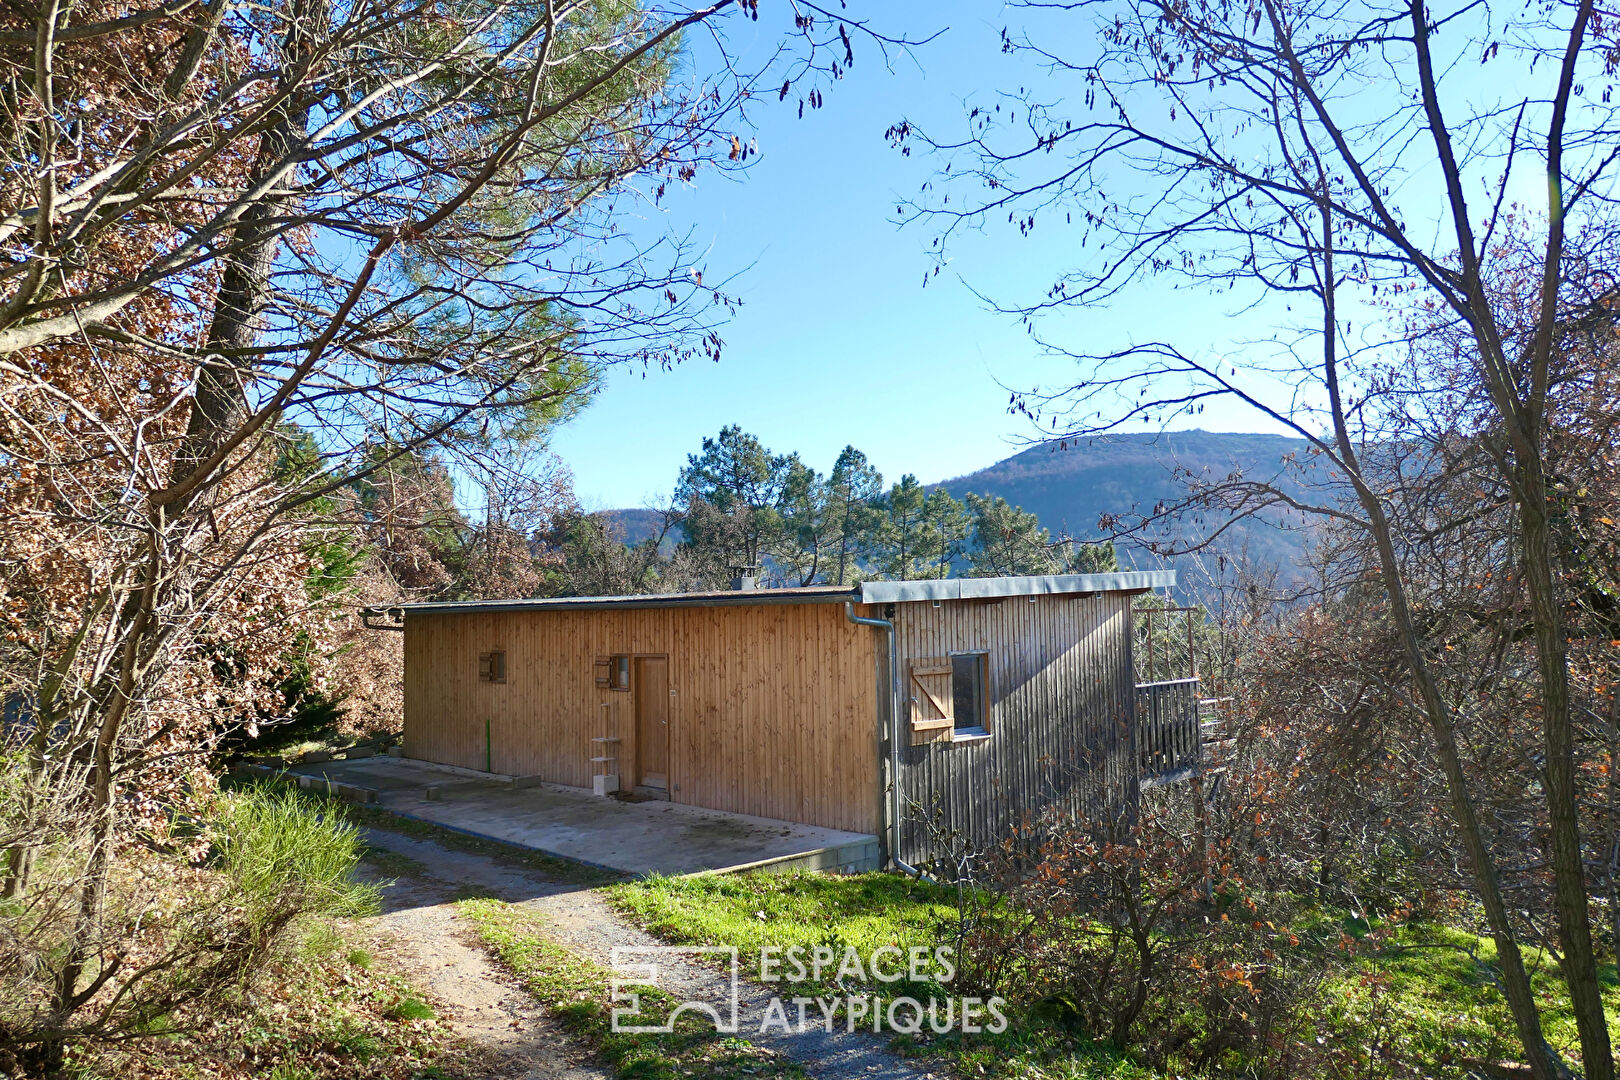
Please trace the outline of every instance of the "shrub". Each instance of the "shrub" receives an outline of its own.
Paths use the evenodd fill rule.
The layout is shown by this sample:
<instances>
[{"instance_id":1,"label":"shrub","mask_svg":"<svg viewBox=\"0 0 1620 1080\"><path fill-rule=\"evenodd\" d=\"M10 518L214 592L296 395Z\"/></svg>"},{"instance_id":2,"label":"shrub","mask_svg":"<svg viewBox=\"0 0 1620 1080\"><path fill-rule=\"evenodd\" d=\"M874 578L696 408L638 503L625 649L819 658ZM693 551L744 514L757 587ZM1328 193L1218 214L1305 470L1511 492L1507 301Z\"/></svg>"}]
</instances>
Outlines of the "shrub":
<instances>
[{"instance_id":1,"label":"shrub","mask_svg":"<svg viewBox=\"0 0 1620 1080\"><path fill-rule=\"evenodd\" d=\"M363 848L355 829L292 792L252 788L219 797L211 819L197 825L210 853L199 863L133 843L115 850L101 904L89 914L75 903L92 858L83 831L67 819L37 845L28 890L0 913L0 1070L26 1073L56 1069L73 1050L168 1034L219 1010L229 1011L274 951L298 939L299 921L309 916L354 916L376 910L377 889L350 880ZM49 961L68 948L82 949L91 960L66 994L51 977L60 966Z\"/></svg>"},{"instance_id":2,"label":"shrub","mask_svg":"<svg viewBox=\"0 0 1620 1080\"><path fill-rule=\"evenodd\" d=\"M291 790L255 786L224 796L215 827L213 864L232 881L255 918L265 922L307 914L347 918L375 912L379 890L352 880L352 873L365 851L358 829L335 815L322 815L310 800Z\"/></svg>"},{"instance_id":3,"label":"shrub","mask_svg":"<svg viewBox=\"0 0 1620 1080\"><path fill-rule=\"evenodd\" d=\"M957 861L974 876L960 891L962 910L955 928L961 976L973 993L1003 995L1036 1025L1079 1032L1133 1050L1155 1068L1178 1071L1233 1070L1256 1076L1304 1075L1309 1068L1297 1058L1311 1014L1320 1006L1323 983L1333 970L1333 958L1304 950L1289 924L1295 911L1291 892L1259 881L1268 859L1252 841L1265 816L1245 812L1242 829L1221 829L1238 819L1200 814L1190 790L1144 800L1133 814L1086 820L1046 820L992 852Z\"/></svg>"}]
</instances>

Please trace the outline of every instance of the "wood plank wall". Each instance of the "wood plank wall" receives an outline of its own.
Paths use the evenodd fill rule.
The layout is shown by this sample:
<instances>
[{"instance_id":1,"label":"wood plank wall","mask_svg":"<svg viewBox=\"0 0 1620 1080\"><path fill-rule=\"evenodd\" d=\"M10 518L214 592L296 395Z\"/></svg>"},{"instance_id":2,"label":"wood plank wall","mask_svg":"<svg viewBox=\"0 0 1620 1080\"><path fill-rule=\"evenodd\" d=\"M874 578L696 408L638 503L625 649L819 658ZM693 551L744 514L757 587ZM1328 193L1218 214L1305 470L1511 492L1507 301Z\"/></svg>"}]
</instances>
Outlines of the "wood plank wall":
<instances>
[{"instance_id":1,"label":"wood plank wall","mask_svg":"<svg viewBox=\"0 0 1620 1080\"><path fill-rule=\"evenodd\" d=\"M628 785L635 746L633 694L599 689L595 684L595 657L619 654L668 655L670 689L670 796L675 802L865 833L879 828L877 662L881 634L846 621L841 603L554 612L407 614L405 634L405 751L410 757L485 770L487 724L489 767L496 772L588 788L593 774L593 736L619 736L623 780ZM493 650L506 651L506 683L480 683L477 656Z\"/></svg>"},{"instance_id":2,"label":"wood plank wall","mask_svg":"<svg viewBox=\"0 0 1620 1080\"><path fill-rule=\"evenodd\" d=\"M1110 593L1086 597L1044 596L985 601L909 602L895 605L899 671L905 688L911 659L981 651L989 653L990 738L980 741L901 745L901 782L906 807L900 856L915 865L939 856L926 820L941 814L943 823L981 847L998 842L1019 824L1055 810L1079 813L1123 806L1133 799L1137 779L1132 763L1134 680L1131 658L1130 594Z\"/></svg>"}]
</instances>

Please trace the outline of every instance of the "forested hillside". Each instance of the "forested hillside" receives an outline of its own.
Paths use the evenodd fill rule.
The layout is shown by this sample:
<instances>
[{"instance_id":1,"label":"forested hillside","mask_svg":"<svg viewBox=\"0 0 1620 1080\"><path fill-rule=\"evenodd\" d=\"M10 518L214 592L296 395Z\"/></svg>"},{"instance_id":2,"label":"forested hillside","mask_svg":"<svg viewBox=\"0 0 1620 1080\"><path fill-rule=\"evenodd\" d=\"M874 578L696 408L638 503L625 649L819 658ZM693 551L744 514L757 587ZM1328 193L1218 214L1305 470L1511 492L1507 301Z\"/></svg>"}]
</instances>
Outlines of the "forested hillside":
<instances>
[{"instance_id":1,"label":"forested hillside","mask_svg":"<svg viewBox=\"0 0 1620 1080\"><path fill-rule=\"evenodd\" d=\"M855 446L845 446L825 475L795 452L778 452L736 426L728 426L690 456L666 505L658 509L561 514L549 531L532 533L531 556L545 563L547 588L560 595L593 595L723 589L739 574L755 576L763 587L845 584L876 578L904 579L1082 572L1116 568L1112 547L1052 533L1032 514L996 495L969 492L959 500L939 484L928 488L909 472L890 484Z\"/></svg>"},{"instance_id":2,"label":"forested hillside","mask_svg":"<svg viewBox=\"0 0 1620 1080\"><path fill-rule=\"evenodd\" d=\"M1301 439L1254 433L1218 433L1195 431L1110 435L1036 445L985 468L939 484L959 499L970 493L997 495L1033 514L1054 534L1088 538L1100 536L1099 521L1104 515L1151 515L1157 507L1186 498L1189 478L1211 483L1237 471L1247 477L1276 476L1283 490L1298 490L1295 478L1282 475L1285 455L1303 455L1307 444ZM1277 568L1286 577L1298 566L1312 535L1306 522L1275 512L1233 523L1229 514L1206 513L1200 523L1179 522L1178 546L1187 546L1229 524L1216 543L1228 554L1246 554L1255 565ZM1132 564L1152 557L1141 544L1126 540L1117 544L1122 562ZM1147 538L1165 539L1165 529L1148 529Z\"/></svg>"},{"instance_id":3,"label":"forested hillside","mask_svg":"<svg viewBox=\"0 0 1620 1080\"><path fill-rule=\"evenodd\" d=\"M927 490L942 489L960 501L970 494L1000 498L1034 516L1054 536L1088 540L1106 536L1098 521L1106 515L1122 516L1115 528L1130 527L1132 514L1151 515L1156 508L1186 498L1189 478L1212 482L1235 472L1251 478L1277 476L1279 488L1297 492L1297 477L1282 474L1285 455L1304 456L1305 440L1255 433L1220 433L1196 431L1110 435L1036 445L972 473L925 486ZM1189 529L1185 519L1178 523L1177 544L1183 548L1228 526L1215 542L1216 549L1231 555L1241 555L1258 568L1276 569L1283 578L1293 577L1312 539L1308 521L1275 512L1235 521L1230 514L1204 513L1201 530ZM659 534L665 528L663 515L645 508L622 508L604 512L632 546ZM1167 540L1166 529L1148 527L1139 540L1124 539L1116 545L1124 565L1158 564L1147 542Z\"/></svg>"}]
</instances>

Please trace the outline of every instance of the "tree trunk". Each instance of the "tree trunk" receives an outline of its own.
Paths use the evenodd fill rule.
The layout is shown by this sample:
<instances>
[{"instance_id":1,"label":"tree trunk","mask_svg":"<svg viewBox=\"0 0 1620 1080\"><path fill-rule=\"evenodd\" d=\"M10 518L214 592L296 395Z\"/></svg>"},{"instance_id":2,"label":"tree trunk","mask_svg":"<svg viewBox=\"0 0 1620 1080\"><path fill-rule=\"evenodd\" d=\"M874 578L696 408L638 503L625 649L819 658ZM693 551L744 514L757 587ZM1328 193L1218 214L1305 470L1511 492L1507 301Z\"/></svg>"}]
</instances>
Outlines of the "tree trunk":
<instances>
[{"instance_id":1,"label":"tree trunk","mask_svg":"<svg viewBox=\"0 0 1620 1080\"><path fill-rule=\"evenodd\" d=\"M1430 670L1420 637L1412 621L1388 526L1374 497L1362 499L1364 507L1374 519L1374 537L1379 549L1386 589L1390 592L1391 611L1433 736L1448 790L1452 815L1461 833L1481 902L1497 951L1503 991L1536 1080L1556 1080L1569 1074L1545 1040L1531 985L1501 890L1493 858L1486 843L1468 790L1468 782L1457 744L1450 712Z\"/></svg>"},{"instance_id":2,"label":"tree trunk","mask_svg":"<svg viewBox=\"0 0 1620 1080\"><path fill-rule=\"evenodd\" d=\"M145 577L139 592L129 598L129 628L121 643L117 682L96 730L88 812L91 848L82 879L78 882L79 902L72 934L57 969L51 1004L52 1028L59 1033L68 1029L70 1019L92 994L93 990L80 991L79 982L94 951L93 944L100 935L115 831L114 777L118 743L140 679L139 671L156 609L157 593L163 572L162 555L166 523L159 509L150 524ZM56 1034L43 1047L46 1062L53 1070L60 1062L66 1036Z\"/></svg>"},{"instance_id":3,"label":"tree trunk","mask_svg":"<svg viewBox=\"0 0 1620 1080\"><path fill-rule=\"evenodd\" d=\"M1321 201L1324 328L1324 374L1333 420L1335 444L1348 469L1376 547L1390 610L1423 711L1430 726L1441 771L1445 777L1451 812L1462 838L1480 899L1497 951L1503 992L1536 1080L1556 1080L1567 1072L1545 1038L1533 993L1491 853L1478 820L1456 738L1452 713L1429 666L1424 642L1412 618L1390 526L1378 496L1360 475L1357 455L1344 416L1337 372L1334 237L1330 205ZM1326 176L1319 181L1326 192Z\"/></svg>"},{"instance_id":4,"label":"tree trunk","mask_svg":"<svg viewBox=\"0 0 1620 1080\"><path fill-rule=\"evenodd\" d=\"M1548 511L1548 492L1538 442L1531 442L1531 451L1519 460L1517 483L1525 581L1530 600L1540 678L1545 763L1543 781L1547 808L1562 967L1581 1041L1584 1072L1588 1080L1611 1080L1614 1074L1610 1039L1593 948L1589 909L1577 810L1570 692L1565 640Z\"/></svg>"},{"instance_id":5,"label":"tree trunk","mask_svg":"<svg viewBox=\"0 0 1620 1080\"><path fill-rule=\"evenodd\" d=\"M280 224L295 201L291 195L279 194L256 201L245 210L234 229L225 255L184 442L175 462L176 480L209 458L228 433L236 429L249 415L247 394L252 375L251 353L262 329L261 318L271 296L271 274L280 239ZM284 165L296 141L308 132L308 107L289 107L289 113L270 126L261 137L248 186L258 185ZM306 0L293 5L293 18L283 46L281 90L297 97L296 83L308 48L309 22L314 16ZM290 174L280 184L285 188L296 181Z\"/></svg>"}]
</instances>

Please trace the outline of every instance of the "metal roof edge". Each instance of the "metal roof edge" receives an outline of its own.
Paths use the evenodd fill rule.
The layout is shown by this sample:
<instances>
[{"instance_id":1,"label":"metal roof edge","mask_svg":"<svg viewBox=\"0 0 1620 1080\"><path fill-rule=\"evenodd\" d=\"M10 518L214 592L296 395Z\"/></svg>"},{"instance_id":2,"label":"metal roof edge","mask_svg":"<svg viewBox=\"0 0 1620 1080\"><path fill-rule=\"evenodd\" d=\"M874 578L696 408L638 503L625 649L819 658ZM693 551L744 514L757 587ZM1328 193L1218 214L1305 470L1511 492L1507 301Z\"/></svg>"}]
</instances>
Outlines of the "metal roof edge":
<instances>
[{"instance_id":1,"label":"metal roof edge","mask_svg":"<svg viewBox=\"0 0 1620 1080\"><path fill-rule=\"evenodd\" d=\"M1177 573L1173 570L1157 570L1063 575L1047 575L1012 577L934 579L915 581L876 581L863 583L860 588L862 603L886 603L1004 597L1138 591L1176 585Z\"/></svg>"},{"instance_id":2,"label":"metal roof edge","mask_svg":"<svg viewBox=\"0 0 1620 1080\"><path fill-rule=\"evenodd\" d=\"M520 599L490 601L416 602L375 606L377 613L396 612L407 614L462 614L573 610L627 610L681 607L711 607L842 603L860 599L857 591L852 587L834 592L808 593L780 590L739 591L734 594L681 594L599 597Z\"/></svg>"},{"instance_id":3,"label":"metal roof edge","mask_svg":"<svg viewBox=\"0 0 1620 1080\"><path fill-rule=\"evenodd\" d=\"M750 591L598 597L543 598L478 601L412 602L371 606L364 610L377 615L505 613L530 611L623 610L688 607L830 604L847 602L878 603L1139 591L1176 585L1176 571L1160 570L1090 574L1011 577L930 579L917 581L873 581L846 588L766 589Z\"/></svg>"}]
</instances>

